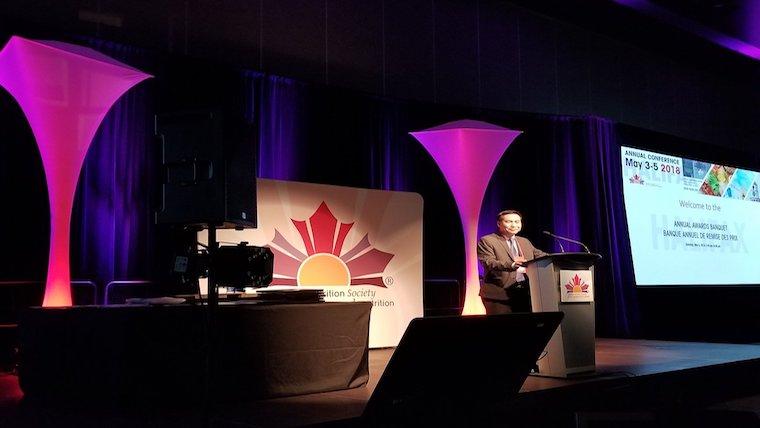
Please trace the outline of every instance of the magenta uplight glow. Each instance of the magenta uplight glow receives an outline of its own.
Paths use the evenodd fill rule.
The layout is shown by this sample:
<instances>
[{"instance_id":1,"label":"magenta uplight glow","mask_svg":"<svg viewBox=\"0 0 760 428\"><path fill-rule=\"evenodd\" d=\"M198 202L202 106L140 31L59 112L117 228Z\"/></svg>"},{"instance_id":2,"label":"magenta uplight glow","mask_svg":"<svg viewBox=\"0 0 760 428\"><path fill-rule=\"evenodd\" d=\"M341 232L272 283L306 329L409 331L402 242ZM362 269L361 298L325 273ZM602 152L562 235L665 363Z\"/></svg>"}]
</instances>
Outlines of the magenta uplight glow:
<instances>
[{"instance_id":1,"label":"magenta uplight glow","mask_svg":"<svg viewBox=\"0 0 760 428\"><path fill-rule=\"evenodd\" d=\"M460 120L420 131L410 133L421 143L434 159L441 170L454 196L459 212L464 234L466 263L466 291L463 315L485 314L484 307L478 295L479 289L478 261L476 251L478 221L483 199L486 189L497 164L503 154L508 147L521 132L474 120Z\"/></svg>"},{"instance_id":2,"label":"magenta uplight glow","mask_svg":"<svg viewBox=\"0 0 760 428\"><path fill-rule=\"evenodd\" d=\"M760 47L713 29L692 19L684 17L648 0L612 0L616 3L653 17L673 26L703 38L723 47L755 60L760 60ZM743 30L748 40L754 40L753 33L758 29L756 16L758 8L756 2L738 2L740 7L749 14L745 17L748 23Z\"/></svg>"},{"instance_id":3,"label":"magenta uplight glow","mask_svg":"<svg viewBox=\"0 0 760 428\"><path fill-rule=\"evenodd\" d=\"M69 254L70 220L74 196L79 175L88 148L105 115L118 98L133 86L151 76L88 48L54 41L35 41L13 36L0 53L0 83L18 102L30 125L40 151L48 187L51 222L51 234L47 278L43 306L71 306Z\"/></svg>"}]
</instances>

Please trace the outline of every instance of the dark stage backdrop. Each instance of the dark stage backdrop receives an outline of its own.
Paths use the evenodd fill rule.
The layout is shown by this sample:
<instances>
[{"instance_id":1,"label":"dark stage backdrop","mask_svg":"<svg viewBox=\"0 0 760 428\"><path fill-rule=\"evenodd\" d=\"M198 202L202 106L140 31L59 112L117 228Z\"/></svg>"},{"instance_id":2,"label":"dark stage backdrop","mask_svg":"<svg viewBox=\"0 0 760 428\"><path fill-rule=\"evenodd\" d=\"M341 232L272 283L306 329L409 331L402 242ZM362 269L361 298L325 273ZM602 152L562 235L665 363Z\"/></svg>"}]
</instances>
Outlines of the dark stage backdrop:
<instances>
[{"instance_id":1,"label":"dark stage backdrop","mask_svg":"<svg viewBox=\"0 0 760 428\"><path fill-rule=\"evenodd\" d=\"M258 177L417 192L424 197L424 278L429 279L454 278L463 284L464 270L463 237L454 200L436 163L408 133L462 118L476 119L523 131L501 159L486 194L478 228L481 235L494 230L496 212L508 208L521 209L525 218L524 234L540 248L556 251L555 244L541 234L542 229L579 239L604 257L597 267L597 333L602 336L629 337L641 334L638 295L635 290L622 199L620 160L621 129L628 129L602 118L553 116L485 110L384 99L356 92L311 85L250 71L235 72L221 66L184 59L154 59L140 50L98 41L86 41L98 50L158 76L138 86L121 99L107 116L87 156L78 189L72 228L73 276L96 280L101 286L114 279L167 279L175 230L152 224L153 213L157 206L157 152L152 136L152 116L158 112L181 109L216 108L230 117L245 119L257 130L248 144L258 144ZM38 153L22 114L6 92L0 95L0 135L3 200L13 202L5 214L13 228L8 242L20 249L2 258L13 266L0 272L4 279L42 279L46 266L48 230L45 185ZM654 133L626 134L626 139L649 139Z\"/></svg>"},{"instance_id":2,"label":"dark stage backdrop","mask_svg":"<svg viewBox=\"0 0 760 428\"><path fill-rule=\"evenodd\" d=\"M153 144L153 117L155 113L154 81L148 80L126 92L110 110L94 138L81 171L72 215L71 244L72 276L90 279L103 286L112 280L145 279L151 277L151 261L156 258L156 227L153 220L152 208L157 197L154 184L158 180L157 169L158 157ZM152 60L149 53L140 49L104 41L84 39L81 43L139 69L146 69Z\"/></svg>"}]
</instances>

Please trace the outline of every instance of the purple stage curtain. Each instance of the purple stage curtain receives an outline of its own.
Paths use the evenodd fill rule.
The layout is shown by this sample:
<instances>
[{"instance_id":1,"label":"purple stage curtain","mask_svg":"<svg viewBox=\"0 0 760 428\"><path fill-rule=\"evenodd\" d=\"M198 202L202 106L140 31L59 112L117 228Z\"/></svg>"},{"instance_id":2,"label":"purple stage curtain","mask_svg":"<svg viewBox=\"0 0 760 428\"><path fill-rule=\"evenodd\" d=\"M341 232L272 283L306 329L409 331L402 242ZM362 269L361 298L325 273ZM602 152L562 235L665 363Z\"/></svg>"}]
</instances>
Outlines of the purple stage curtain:
<instances>
[{"instance_id":1,"label":"purple stage curtain","mask_svg":"<svg viewBox=\"0 0 760 428\"><path fill-rule=\"evenodd\" d=\"M152 82L145 82L129 91L112 107L96 134L86 157L78 185L74 206L71 243L72 277L93 280L101 287L113 280L149 278L156 249L153 201L155 197L156 165L158 160L153 138ZM132 66L143 66L146 54L140 49L97 40L85 40L81 43Z\"/></svg>"},{"instance_id":2,"label":"purple stage curtain","mask_svg":"<svg viewBox=\"0 0 760 428\"><path fill-rule=\"evenodd\" d=\"M555 140L552 145L551 158L551 188L553 220L551 224L552 232L558 235L575 239L581 239L581 210L578 199L579 171L585 172L583 168L579 168L578 159L574 154L578 149L583 150L583 146L579 148L575 146L584 145L588 142L580 139L575 131L574 126L582 120L577 119L560 117L555 119L550 119L554 132ZM559 252L561 247L568 251L584 251L581 247L576 244L565 242L560 243L554 239L552 252Z\"/></svg>"},{"instance_id":3,"label":"purple stage curtain","mask_svg":"<svg viewBox=\"0 0 760 428\"><path fill-rule=\"evenodd\" d=\"M634 280L623 198L620 146L618 142L616 124L608 119L593 117L579 119L554 119L566 126L554 127L563 130L557 134L551 163L553 171L553 227L557 234L580 239L594 252L600 253L603 258L595 267L597 332L598 336L619 337L637 337L640 333L639 307ZM564 244L568 251L583 251L573 244Z\"/></svg>"},{"instance_id":4,"label":"purple stage curtain","mask_svg":"<svg viewBox=\"0 0 760 428\"><path fill-rule=\"evenodd\" d=\"M300 155L302 146L308 137L305 126L308 89L303 83L282 77L268 75L253 71L242 71L242 78L244 111L245 119L250 123L255 125L258 131L258 164L257 177L284 180L301 180L302 163L307 160Z\"/></svg>"},{"instance_id":5,"label":"purple stage curtain","mask_svg":"<svg viewBox=\"0 0 760 428\"><path fill-rule=\"evenodd\" d=\"M383 190L412 191L409 187L411 179L408 172L414 166L406 164L405 160L410 158L410 151L419 149L405 141L409 138L408 134L398 135L403 132L399 124L399 110L388 103L381 103L378 107L377 127L378 126L376 139L370 144L370 156L369 160L370 166L370 187Z\"/></svg>"},{"instance_id":6,"label":"purple stage curtain","mask_svg":"<svg viewBox=\"0 0 760 428\"><path fill-rule=\"evenodd\" d=\"M595 288L597 297L597 318L605 321L598 327L598 335L617 337L633 337L641 335L640 314L634 278L631 249L627 228L622 183L621 149L617 137L616 124L606 119L593 117L586 120L586 150L582 153L588 168L591 185L589 189L579 190L577 200L588 203L587 212L592 216L587 223L592 229L591 238L591 245L607 259L596 271L596 277L602 279L601 288ZM585 198L581 196L580 192L586 192Z\"/></svg>"},{"instance_id":7,"label":"purple stage curtain","mask_svg":"<svg viewBox=\"0 0 760 428\"><path fill-rule=\"evenodd\" d=\"M403 103L330 88L320 88L290 79L254 71L245 70L241 72L242 79L244 117L257 128L258 152L258 177L273 179L321 182L389 190L409 190L410 170L413 166L409 151L417 151L418 147L407 147L406 139L409 125L403 120L407 110Z\"/></svg>"}]
</instances>

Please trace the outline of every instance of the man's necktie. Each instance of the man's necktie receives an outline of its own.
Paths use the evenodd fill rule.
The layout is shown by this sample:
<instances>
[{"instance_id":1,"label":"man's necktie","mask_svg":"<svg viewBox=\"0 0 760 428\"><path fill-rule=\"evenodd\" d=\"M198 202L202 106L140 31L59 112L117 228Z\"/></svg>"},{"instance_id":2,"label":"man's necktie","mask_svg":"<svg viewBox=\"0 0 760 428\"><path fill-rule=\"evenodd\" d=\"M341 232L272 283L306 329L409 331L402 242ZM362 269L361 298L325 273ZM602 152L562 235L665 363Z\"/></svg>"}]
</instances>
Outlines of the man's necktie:
<instances>
[{"instance_id":1,"label":"man's necktie","mask_svg":"<svg viewBox=\"0 0 760 428\"><path fill-rule=\"evenodd\" d=\"M519 251L516 242L515 238L514 237L509 240L511 252L513 257L516 258L519 256Z\"/></svg>"},{"instance_id":2,"label":"man's necktie","mask_svg":"<svg viewBox=\"0 0 760 428\"><path fill-rule=\"evenodd\" d=\"M515 258L519 257L519 249L517 245L516 240L513 236L509 241L510 245L510 249L512 253L513 258ZM525 275L521 273L516 273L516 281L521 282L525 280Z\"/></svg>"}]
</instances>

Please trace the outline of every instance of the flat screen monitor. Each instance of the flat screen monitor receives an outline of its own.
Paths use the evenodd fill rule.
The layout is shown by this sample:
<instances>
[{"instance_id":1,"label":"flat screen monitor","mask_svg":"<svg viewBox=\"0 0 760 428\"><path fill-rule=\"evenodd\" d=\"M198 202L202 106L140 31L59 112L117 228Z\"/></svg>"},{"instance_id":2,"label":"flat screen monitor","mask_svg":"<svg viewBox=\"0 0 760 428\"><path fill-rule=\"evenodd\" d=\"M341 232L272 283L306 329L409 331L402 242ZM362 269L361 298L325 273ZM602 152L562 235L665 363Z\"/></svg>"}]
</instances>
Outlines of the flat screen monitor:
<instances>
[{"instance_id":1,"label":"flat screen monitor","mask_svg":"<svg viewBox=\"0 0 760 428\"><path fill-rule=\"evenodd\" d=\"M640 286L687 286L753 285L760 284L760 270L756 267L760 251L760 173L739 167L622 146L621 151L624 199L636 284Z\"/></svg>"},{"instance_id":2,"label":"flat screen monitor","mask_svg":"<svg viewBox=\"0 0 760 428\"><path fill-rule=\"evenodd\" d=\"M483 417L489 410L516 397L523 383L564 316L560 311L539 313L520 313L500 315L431 317L412 320L394 352L365 409L363 417L369 423L385 424L438 423L472 422L474 418Z\"/></svg>"}]
</instances>

